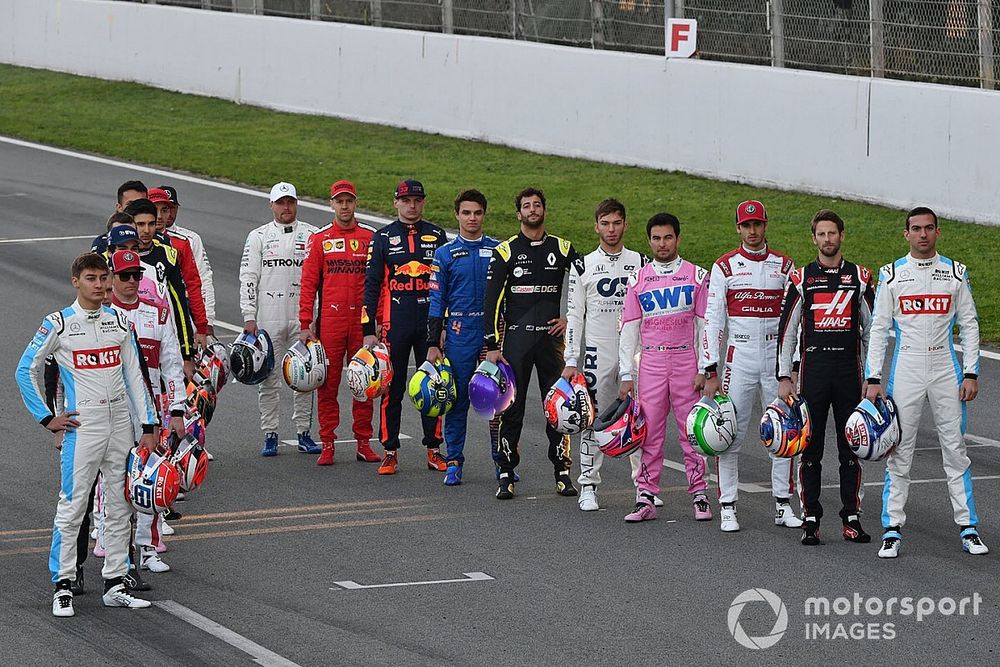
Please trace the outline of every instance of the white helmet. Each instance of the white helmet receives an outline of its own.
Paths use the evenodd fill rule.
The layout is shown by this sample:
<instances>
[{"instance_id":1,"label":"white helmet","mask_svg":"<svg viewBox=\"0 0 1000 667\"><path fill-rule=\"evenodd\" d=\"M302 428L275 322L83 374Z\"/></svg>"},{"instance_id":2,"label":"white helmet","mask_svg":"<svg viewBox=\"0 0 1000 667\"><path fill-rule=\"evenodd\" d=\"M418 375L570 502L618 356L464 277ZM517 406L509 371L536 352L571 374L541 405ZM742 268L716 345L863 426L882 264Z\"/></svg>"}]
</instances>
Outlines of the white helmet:
<instances>
[{"instance_id":1,"label":"white helmet","mask_svg":"<svg viewBox=\"0 0 1000 667\"><path fill-rule=\"evenodd\" d=\"M287 385L294 390L300 392L310 392L322 386L326 379L328 362L322 344L317 341L310 340L306 342L298 341L292 345L284 355L282 366L283 377Z\"/></svg>"},{"instance_id":2,"label":"white helmet","mask_svg":"<svg viewBox=\"0 0 1000 667\"><path fill-rule=\"evenodd\" d=\"M692 446L696 447L708 456L717 456L730 448L736 439L736 409L730 398L725 395L717 395L713 398L702 397L694 406L687 417L686 424L687 437Z\"/></svg>"},{"instance_id":3,"label":"white helmet","mask_svg":"<svg viewBox=\"0 0 1000 667\"><path fill-rule=\"evenodd\" d=\"M862 400L849 417L845 426L845 436L852 451L860 460L882 460L892 452L901 440L901 429L896 405L891 398L878 397L874 403L866 399Z\"/></svg>"}]
</instances>

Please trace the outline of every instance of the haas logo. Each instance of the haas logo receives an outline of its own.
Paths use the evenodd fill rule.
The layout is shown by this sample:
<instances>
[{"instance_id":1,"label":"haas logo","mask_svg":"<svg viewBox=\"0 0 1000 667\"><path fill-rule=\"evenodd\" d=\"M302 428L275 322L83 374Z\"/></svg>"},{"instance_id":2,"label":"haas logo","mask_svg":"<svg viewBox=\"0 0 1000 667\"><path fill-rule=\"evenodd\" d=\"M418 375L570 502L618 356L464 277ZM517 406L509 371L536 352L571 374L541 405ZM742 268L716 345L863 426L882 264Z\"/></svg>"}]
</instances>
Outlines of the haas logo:
<instances>
[{"instance_id":1,"label":"haas logo","mask_svg":"<svg viewBox=\"0 0 1000 667\"><path fill-rule=\"evenodd\" d=\"M76 350L73 354L74 368L86 370L95 369L102 369L116 367L120 365L120 347L108 347L106 348L83 350Z\"/></svg>"},{"instance_id":2,"label":"haas logo","mask_svg":"<svg viewBox=\"0 0 1000 667\"><path fill-rule=\"evenodd\" d=\"M816 330L841 330L850 328L852 312L851 308L852 300L852 292L842 290L832 293L817 293L814 297L814 302L811 306L814 315L814 325Z\"/></svg>"},{"instance_id":3,"label":"haas logo","mask_svg":"<svg viewBox=\"0 0 1000 667\"><path fill-rule=\"evenodd\" d=\"M948 294L941 295L908 295L899 297L900 311L902 315L935 314L946 314L950 312L952 295Z\"/></svg>"}]
</instances>

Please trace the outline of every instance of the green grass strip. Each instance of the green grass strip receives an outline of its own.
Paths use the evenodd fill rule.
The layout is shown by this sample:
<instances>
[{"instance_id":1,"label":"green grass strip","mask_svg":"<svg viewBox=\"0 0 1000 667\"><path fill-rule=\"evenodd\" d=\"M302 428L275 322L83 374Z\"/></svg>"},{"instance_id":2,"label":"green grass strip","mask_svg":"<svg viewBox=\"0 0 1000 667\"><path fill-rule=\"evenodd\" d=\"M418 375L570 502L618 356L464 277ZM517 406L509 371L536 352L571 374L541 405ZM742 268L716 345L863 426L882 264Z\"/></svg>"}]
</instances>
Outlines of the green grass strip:
<instances>
[{"instance_id":1,"label":"green grass strip","mask_svg":"<svg viewBox=\"0 0 1000 667\"><path fill-rule=\"evenodd\" d=\"M682 220L682 255L705 268L739 242L732 222L738 201L760 198L769 209L771 245L802 264L815 258L808 221L819 208L833 208L847 221L845 256L874 270L907 252L901 211L856 202L714 181L678 173L542 155L495 145L325 117L286 113L209 98L170 92L143 85L107 81L0 64L0 134L231 181L263 189L282 179L295 183L301 195L326 201L330 183L343 177L357 182L363 209L392 216L392 190L397 181L411 176L422 180L429 193L425 217L453 229L452 200L459 191L472 187L482 190L491 202L486 231L500 238L516 232L513 197L524 186L542 187L548 198L548 230L573 241L582 253L596 248L592 210L601 199L612 195L625 203L632 225L627 235L628 246L648 253L643 224L655 212L670 211ZM1000 228L942 220L941 253L968 264L979 308L983 341L1000 341L1000 275L993 262L1000 254ZM103 220L95 220L95 232L103 228ZM108 183L109 194L118 185Z\"/></svg>"}]
</instances>

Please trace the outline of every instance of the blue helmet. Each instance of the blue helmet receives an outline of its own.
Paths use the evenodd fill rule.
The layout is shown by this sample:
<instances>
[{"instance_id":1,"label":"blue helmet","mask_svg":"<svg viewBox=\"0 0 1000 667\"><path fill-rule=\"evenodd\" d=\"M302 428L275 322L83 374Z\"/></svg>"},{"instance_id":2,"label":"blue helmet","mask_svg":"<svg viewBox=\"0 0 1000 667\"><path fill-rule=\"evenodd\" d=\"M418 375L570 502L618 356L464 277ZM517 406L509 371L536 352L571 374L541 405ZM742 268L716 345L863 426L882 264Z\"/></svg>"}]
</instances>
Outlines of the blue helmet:
<instances>
[{"instance_id":1,"label":"blue helmet","mask_svg":"<svg viewBox=\"0 0 1000 667\"><path fill-rule=\"evenodd\" d=\"M845 436L852 451L861 460L880 460L886 458L901 441L901 431L897 408L893 400L888 397L884 398L880 396L873 402L864 398L851 414L845 426Z\"/></svg>"}]
</instances>

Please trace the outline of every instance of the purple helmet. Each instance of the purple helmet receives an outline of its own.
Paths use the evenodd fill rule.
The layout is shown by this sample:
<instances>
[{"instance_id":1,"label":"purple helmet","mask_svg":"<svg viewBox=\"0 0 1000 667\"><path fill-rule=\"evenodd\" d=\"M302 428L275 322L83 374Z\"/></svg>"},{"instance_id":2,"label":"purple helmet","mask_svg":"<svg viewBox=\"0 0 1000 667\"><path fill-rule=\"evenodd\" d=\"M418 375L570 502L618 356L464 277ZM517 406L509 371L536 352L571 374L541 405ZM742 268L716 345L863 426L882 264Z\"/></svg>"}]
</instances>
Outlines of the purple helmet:
<instances>
[{"instance_id":1,"label":"purple helmet","mask_svg":"<svg viewBox=\"0 0 1000 667\"><path fill-rule=\"evenodd\" d=\"M478 415L486 419L491 419L505 411L513 403L516 393L513 371L509 365L502 362L498 365L488 361L483 361L475 371L469 385L469 396L470 404Z\"/></svg>"}]
</instances>

